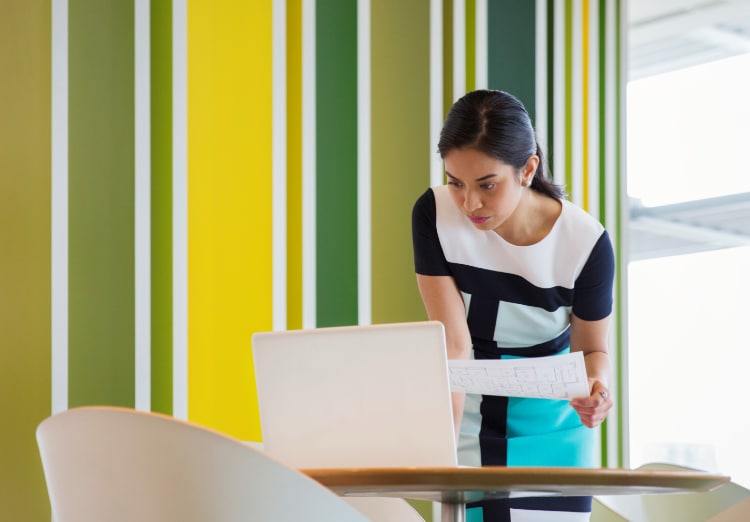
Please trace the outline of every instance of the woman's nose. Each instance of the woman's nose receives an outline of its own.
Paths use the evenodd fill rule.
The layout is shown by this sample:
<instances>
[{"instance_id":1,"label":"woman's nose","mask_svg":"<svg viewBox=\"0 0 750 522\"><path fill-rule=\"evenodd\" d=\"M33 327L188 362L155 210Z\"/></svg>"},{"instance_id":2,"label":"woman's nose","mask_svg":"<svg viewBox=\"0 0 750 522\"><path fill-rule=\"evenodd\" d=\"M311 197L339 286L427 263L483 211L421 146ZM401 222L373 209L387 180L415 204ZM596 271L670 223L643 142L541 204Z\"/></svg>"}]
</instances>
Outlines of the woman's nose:
<instances>
[{"instance_id":1,"label":"woman's nose","mask_svg":"<svg viewBox=\"0 0 750 522\"><path fill-rule=\"evenodd\" d=\"M476 193L472 191L467 191L465 195L464 202L464 206L467 211L474 211L482 206L480 197Z\"/></svg>"}]
</instances>

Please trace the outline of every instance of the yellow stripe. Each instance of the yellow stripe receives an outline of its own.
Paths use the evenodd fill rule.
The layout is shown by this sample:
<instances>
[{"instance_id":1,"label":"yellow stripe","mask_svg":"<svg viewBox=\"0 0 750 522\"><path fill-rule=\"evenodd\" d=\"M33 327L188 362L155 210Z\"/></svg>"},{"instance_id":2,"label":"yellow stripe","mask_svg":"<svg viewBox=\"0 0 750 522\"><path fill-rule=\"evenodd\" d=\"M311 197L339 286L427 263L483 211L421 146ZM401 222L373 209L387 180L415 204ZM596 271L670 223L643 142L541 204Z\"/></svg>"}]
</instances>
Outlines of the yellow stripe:
<instances>
[{"instance_id":1,"label":"yellow stripe","mask_svg":"<svg viewBox=\"0 0 750 522\"><path fill-rule=\"evenodd\" d=\"M589 132L589 107L590 103L589 82L589 62L590 58L589 47L589 4L588 0L582 0L582 6L582 102L582 172L583 178L582 182L583 192L583 208L588 211L590 207L590 198L589 175L590 175L589 154L590 139Z\"/></svg>"},{"instance_id":2,"label":"yellow stripe","mask_svg":"<svg viewBox=\"0 0 750 522\"><path fill-rule=\"evenodd\" d=\"M287 0L287 173L287 296L287 328L302 329L302 117L302 0Z\"/></svg>"},{"instance_id":3,"label":"yellow stripe","mask_svg":"<svg viewBox=\"0 0 750 522\"><path fill-rule=\"evenodd\" d=\"M250 340L253 331L270 330L272 326L272 102L272 0L235 1L229 0L189 0L188 7L188 385L188 415L190 419L243 438L259 440L260 430L256 404Z\"/></svg>"}]
</instances>

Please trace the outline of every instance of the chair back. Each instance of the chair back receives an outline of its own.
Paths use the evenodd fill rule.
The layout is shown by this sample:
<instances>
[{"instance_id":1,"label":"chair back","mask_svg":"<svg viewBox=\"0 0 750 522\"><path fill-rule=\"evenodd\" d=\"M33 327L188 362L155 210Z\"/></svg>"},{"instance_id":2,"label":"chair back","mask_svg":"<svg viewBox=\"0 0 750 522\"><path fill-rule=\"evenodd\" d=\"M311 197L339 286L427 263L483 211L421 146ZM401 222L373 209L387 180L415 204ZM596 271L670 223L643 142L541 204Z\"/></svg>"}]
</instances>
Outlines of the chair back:
<instances>
[{"instance_id":1,"label":"chair back","mask_svg":"<svg viewBox=\"0 0 750 522\"><path fill-rule=\"evenodd\" d=\"M376 497L345 497L346 502L365 515L373 522L426 522L420 514L409 502L400 498Z\"/></svg>"},{"instance_id":2,"label":"chair back","mask_svg":"<svg viewBox=\"0 0 750 522\"><path fill-rule=\"evenodd\" d=\"M366 497L342 497L349 504L365 515L372 522L425 522L424 519L416 509L408 502L400 498L374 497ZM264 443L257 441L250 441L246 440L242 443L260 451L264 451Z\"/></svg>"},{"instance_id":3,"label":"chair back","mask_svg":"<svg viewBox=\"0 0 750 522\"><path fill-rule=\"evenodd\" d=\"M666 520L678 520L682 522L706 522L717 517L734 506L746 501L750 498L750 491L736 483L729 482L713 490L704 492L664 494L624 495L598 496L596 500L631 522L656 522ZM635 469L644 470L689 471L698 471L693 468L669 463L647 463ZM738 506L734 512L739 512L742 506Z\"/></svg>"},{"instance_id":4,"label":"chair back","mask_svg":"<svg viewBox=\"0 0 750 522\"><path fill-rule=\"evenodd\" d=\"M88 407L69 410L44 419L37 429L37 438L55 522L161 522L166 521L197 522L234 522L256 520L287 522L303 520L360 522L368 519L329 490L300 473L230 437L200 426L162 415L112 407Z\"/></svg>"}]
</instances>

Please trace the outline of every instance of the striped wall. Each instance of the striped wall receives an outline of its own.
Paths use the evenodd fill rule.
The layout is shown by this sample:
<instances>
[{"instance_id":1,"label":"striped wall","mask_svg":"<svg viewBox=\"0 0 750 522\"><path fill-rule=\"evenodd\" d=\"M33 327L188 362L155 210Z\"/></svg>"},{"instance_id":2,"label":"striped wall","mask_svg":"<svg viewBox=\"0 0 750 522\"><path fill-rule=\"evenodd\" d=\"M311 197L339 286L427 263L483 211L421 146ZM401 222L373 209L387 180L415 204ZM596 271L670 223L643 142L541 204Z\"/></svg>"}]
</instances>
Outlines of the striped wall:
<instances>
[{"instance_id":1,"label":"striped wall","mask_svg":"<svg viewBox=\"0 0 750 522\"><path fill-rule=\"evenodd\" d=\"M251 335L262 330L422 320L425 316L415 285L411 258L410 215L412 202L427 186L442 182L442 165L435 151L442 118L452 102L469 89L488 87L511 91L528 104L556 180L565 183L571 198L607 224L620 254L622 100L621 47L623 0L410 0L256 0L249 2L221 0L0 0L0 199L0 358L0 401L10 428L3 432L0 519L48 520L49 514L33 433L36 423L52 412L83 404L113 404L158 411L203 423L245 439L260 439L251 354ZM625 458L621 411L602 430L602 464L619 466ZM622 365L623 322L617 320L612 342L619 369ZM618 274L618 315L622 309L622 274Z\"/></svg>"},{"instance_id":2,"label":"striped wall","mask_svg":"<svg viewBox=\"0 0 750 522\"><path fill-rule=\"evenodd\" d=\"M624 255L624 239L621 225L625 217L623 202L626 192L622 149L624 64L621 47L624 1L584 0L573 2L558 0L539 0L536 4L536 23L546 25L547 31L536 36L536 62L534 86L537 129L548 154L548 162L555 179L566 186L570 199L596 217L608 228L614 242L617 271L615 285L615 320L611 331L610 348L615 374L612 388L617 390L617 397L625 397L624 318L625 301L623 280L627 261ZM601 431L601 463L606 466L623 466L626 461L624 408L615 408Z\"/></svg>"}]
</instances>

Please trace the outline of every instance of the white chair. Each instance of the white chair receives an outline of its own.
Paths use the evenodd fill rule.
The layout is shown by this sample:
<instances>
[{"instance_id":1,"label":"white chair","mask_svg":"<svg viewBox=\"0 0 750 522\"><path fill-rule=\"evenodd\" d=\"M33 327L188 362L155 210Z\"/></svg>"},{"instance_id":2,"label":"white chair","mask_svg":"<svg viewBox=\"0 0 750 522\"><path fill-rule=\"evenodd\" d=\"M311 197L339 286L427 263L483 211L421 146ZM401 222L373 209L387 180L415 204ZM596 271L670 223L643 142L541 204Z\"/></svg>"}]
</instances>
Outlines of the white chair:
<instances>
[{"instance_id":1,"label":"white chair","mask_svg":"<svg viewBox=\"0 0 750 522\"><path fill-rule=\"evenodd\" d=\"M346 497L345 501L362 513L373 522L424 522L424 518L405 500L398 498L374 497Z\"/></svg>"},{"instance_id":2,"label":"white chair","mask_svg":"<svg viewBox=\"0 0 750 522\"><path fill-rule=\"evenodd\" d=\"M708 492L667 494L624 495L599 496L594 499L630 522L652 522L670 520L678 520L682 522L724 521L723 516L731 517L733 513L744 512L744 518L726 518L727 521L736 520L750 520L747 514L750 491L734 483L730 482ZM652 469L656 470L695 471L695 469L673 464L659 463L650 463L636 468L642 470ZM596 521L592 513L592 522Z\"/></svg>"},{"instance_id":3,"label":"white chair","mask_svg":"<svg viewBox=\"0 0 750 522\"><path fill-rule=\"evenodd\" d=\"M595 497L592 500L592 510L590 520L590 522L629 522L626 518L619 514Z\"/></svg>"},{"instance_id":4,"label":"white chair","mask_svg":"<svg viewBox=\"0 0 750 522\"><path fill-rule=\"evenodd\" d=\"M207 522L271 521L288 522L304 520L365 522L367 518L329 490L300 473L234 439L211 430L167 416L114 407L88 407L69 410L44 419L37 429L37 438L55 522Z\"/></svg>"},{"instance_id":5,"label":"white chair","mask_svg":"<svg viewBox=\"0 0 750 522\"><path fill-rule=\"evenodd\" d=\"M710 518L708 522L746 522L750 520L750 498L747 498L733 505L727 509Z\"/></svg>"},{"instance_id":6,"label":"white chair","mask_svg":"<svg viewBox=\"0 0 750 522\"><path fill-rule=\"evenodd\" d=\"M406 501L398 498L372 497L342 497L346 502L365 515L373 522L424 522L424 520L416 509ZM242 443L260 451L264 451L263 442L246 440Z\"/></svg>"}]
</instances>

